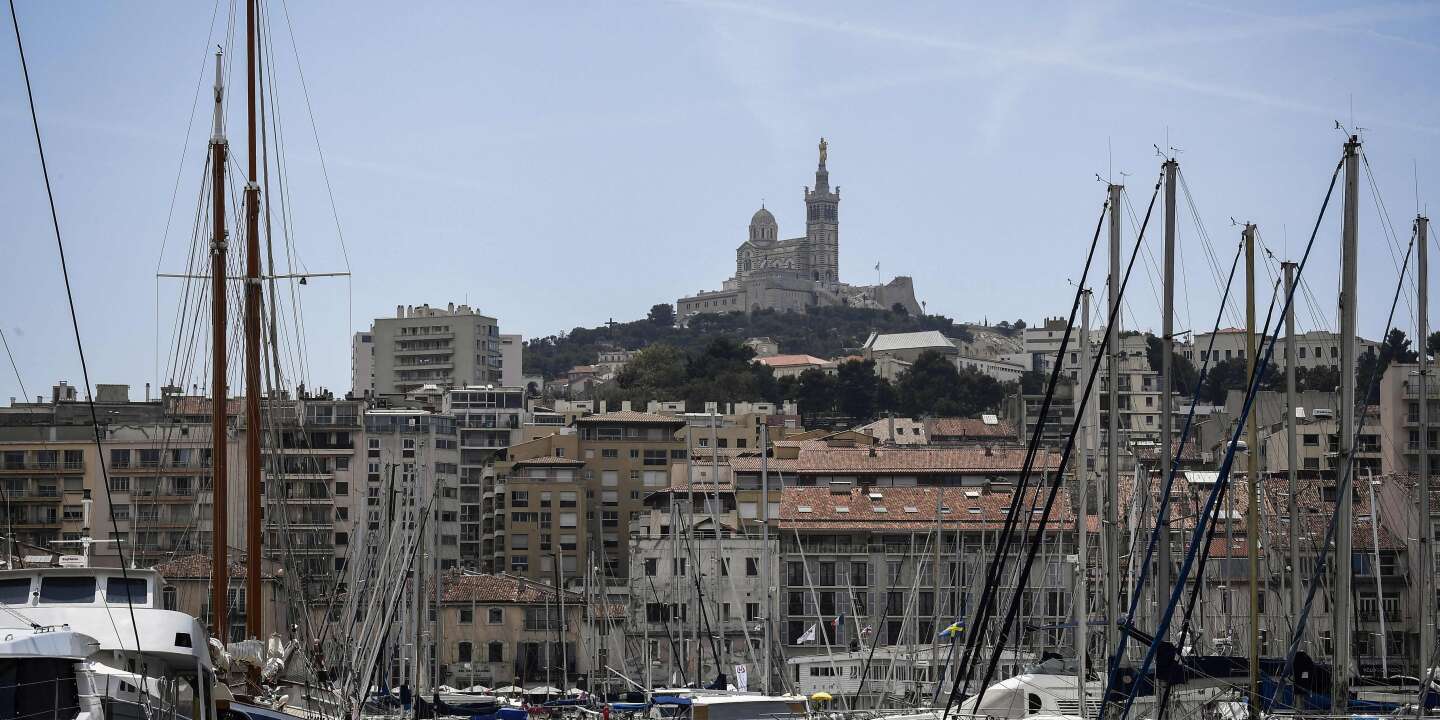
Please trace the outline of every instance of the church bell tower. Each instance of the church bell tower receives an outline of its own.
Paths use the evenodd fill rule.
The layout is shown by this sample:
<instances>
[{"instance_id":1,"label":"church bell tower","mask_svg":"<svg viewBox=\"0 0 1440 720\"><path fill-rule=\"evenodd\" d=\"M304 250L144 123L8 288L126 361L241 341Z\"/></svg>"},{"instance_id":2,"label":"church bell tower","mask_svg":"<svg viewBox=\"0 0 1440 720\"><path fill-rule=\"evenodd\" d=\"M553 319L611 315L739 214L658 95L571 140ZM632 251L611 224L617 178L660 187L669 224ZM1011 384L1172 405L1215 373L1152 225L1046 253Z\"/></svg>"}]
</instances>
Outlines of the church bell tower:
<instances>
[{"instance_id":1,"label":"church bell tower","mask_svg":"<svg viewBox=\"0 0 1440 720\"><path fill-rule=\"evenodd\" d=\"M828 142L822 137L819 143L819 159L813 188L806 188L805 195L807 214L805 262L810 272L810 279L828 286L838 282L838 213L839 191L838 185L832 192L830 187L827 166Z\"/></svg>"}]
</instances>

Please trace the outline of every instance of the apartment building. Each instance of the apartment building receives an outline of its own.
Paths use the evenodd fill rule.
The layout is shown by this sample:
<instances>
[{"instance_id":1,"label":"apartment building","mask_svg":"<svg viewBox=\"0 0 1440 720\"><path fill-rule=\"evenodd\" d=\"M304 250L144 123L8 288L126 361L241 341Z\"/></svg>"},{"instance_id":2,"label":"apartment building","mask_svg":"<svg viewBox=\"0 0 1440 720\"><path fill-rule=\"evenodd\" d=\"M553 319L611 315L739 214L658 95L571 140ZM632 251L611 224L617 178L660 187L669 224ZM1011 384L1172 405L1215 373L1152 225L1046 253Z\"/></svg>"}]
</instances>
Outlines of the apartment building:
<instances>
[{"instance_id":1,"label":"apartment building","mask_svg":"<svg viewBox=\"0 0 1440 720\"><path fill-rule=\"evenodd\" d=\"M504 462L497 463L490 571L500 568L525 577L551 578L557 561L563 575L572 576L583 567L601 566L601 577L614 588L614 595L623 598L629 565L628 527L644 512L644 494L668 487L670 464L687 460L685 445L675 437L686 421L675 417L630 411L618 411L579 417L573 421L574 433L544 436L509 448Z\"/></svg>"},{"instance_id":2,"label":"apartment building","mask_svg":"<svg viewBox=\"0 0 1440 720\"><path fill-rule=\"evenodd\" d=\"M366 398L373 395L375 386L374 365L374 334L368 331L355 332L352 337L352 344L351 395L358 398Z\"/></svg>"},{"instance_id":3,"label":"apartment building","mask_svg":"<svg viewBox=\"0 0 1440 720\"><path fill-rule=\"evenodd\" d=\"M577 687L594 692L612 679L602 668L621 663L624 658L624 632L605 611L593 611L585 595L527 578L502 574L448 574L444 579L440 614L440 645L438 655L441 675L435 682L460 687L514 685L527 688L543 685L568 689Z\"/></svg>"},{"instance_id":4,"label":"apartment building","mask_svg":"<svg viewBox=\"0 0 1440 720\"><path fill-rule=\"evenodd\" d=\"M426 385L434 385L443 388L504 383L504 362L505 354L496 319L483 315L467 305L456 306L452 303L445 308L421 306L398 306L395 317L374 319L370 332L373 354L371 395L401 395ZM518 345L512 342L510 352L513 356ZM351 365L357 367L363 364L357 360Z\"/></svg>"},{"instance_id":5,"label":"apartment building","mask_svg":"<svg viewBox=\"0 0 1440 720\"><path fill-rule=\"evenodd\" d=\"M419 531L421 515L429 511L424 530L427 557L436 557L439 568L457 567L460 562L460 488L459 467L460 455L455 418L420 408L369 408L364 413L364 434L366 457L365 505L363 523L356 523L356 536L349 541L359 544L366 559L352 559L351 564L362 562L373 571L373 561L384 546L386 534L397 527L402 531ZM351 551L352 558L359 556L359 551Z\"/></svg>"},{"instance_id":6,"label":"apartment building","mask_svg":"<svg viewBox=\"0 0 1440 720\"><path fill-rule=\"evenodd\" d=\"M747 513L741 514L729 466L721 465L717 476L712 467L703 464L692 467L693 481L686 481L686 466L673 466L671 486L646 496L647 511L631 526L630 593L627 633L632 644L644 644L642 651L658 677L680 676L710 680L720 671L733 679L733 666L745 664L753 684L760 685L765 623L773 619L778 532L764 539L755 518L753 501Z\"/></svg>"},{"instance_id":7,"label":"apartment building","mask_svg":"<svg viewBox=\"0 0 1440 720\"><path fill-rule=\"evenodd\" d=\"M1090 402L1097 403L1099 414L1099 438L1102 443L1107 436L1110 410L1108 393L1110 361L1118 363L1120 443L1131 453L1146 445L1152 445L1159 440L1161 385L1158 371L1152 370L1148 361L1146 336L1142 334L1130 334L1119 339L1117 348L1103 356L1091 359L1099 362L1098 383L1092 392ZM1073 402L1078 406L1086 379L1081 377L1080 348L1073 344L1067 354L1062 370L1076 386ZM1090 350L1095 353L1099 348L1098 342Z\"/></svg>"},{"instance_id":8,"label":"apartment building","mask_svg":"<svg viewBox=\"0 0 1440 720\"><path fill-rule=\"evenodd\" d=\"M1385 473L1419 473L1419 458L1422 440L1420 425L1420 395L1418 379L1418 364L1391 363L1380 381L1379 425L1381 429L1380 438L1383 449L1383 469ZM1428 431L1425 440L1432 475L1440 476L1440 405L1440 377L1432 373L1428 377L1426 386Z\"/></svg>"},{"instance_id":9,"label":"apartment building","mask_svg":"<svg viewBox=\"0 0 1440 720\"><path fill-rule=\"evenodd\" d=\"M470 386L445 391L441 405L443 413L454 418L459 436L460 458L460 554L462 566L476 571L485 566L494 549L484 544L485 522L493 507L496 480L495 465L497 459L503 459L506 449L522 442L525 425L533 420L525 407L525 390L519 387L485 386Z\"/></svg>"},{"instance_id":10,"label":"apartment building","mask_svg":"<svg viewBox=\"0 0 1440 720\"><path fill-rule=\"evenodd\" d=\"M1014 490L1001 482L954 487L877 485L886 476L876 474L859 482L785 488L778 521L782 588L774 631L790 658L859 651L863 648L929 645L941 630L971 614ZM1029 625L1063 628L1071 613L1070 600L1073 568L1066 558L1076 546L1068 495L1062 489L1050 526L1054 539L1047 539L1045 556L1034 568L1021 610ZM1067 642L1065 629L1029 632L1022 636L1025 650L1033 653L1060 650ZM915 696L929 697L942 677L938 663L911 677Z\"/></svg>"},{"instance_id":11,"label":"apartment building","mask_svg":"<svg viewBox=\"0 0 1440 720\"><path fill-rule=\"evenodd\" d=\"M1192 343L1177 345L1176 352L1194 364L1197 368L1208 359L1213 363L1246 358L1247 332L1242 328L1226 328L1213 333L1196 334ZM1339 370L1341 337L1338 333L1322 330L1313 330L1296 335L1297 354L1297 368L1308 368L1327 367ZM1281 341L1270 361L1277 368L1287 367L1286 345L1282 336ZM1356 337L1356 352L1358 357L1369 351L1379 351L1377 342Z\"/></svg>"}]
</instances>

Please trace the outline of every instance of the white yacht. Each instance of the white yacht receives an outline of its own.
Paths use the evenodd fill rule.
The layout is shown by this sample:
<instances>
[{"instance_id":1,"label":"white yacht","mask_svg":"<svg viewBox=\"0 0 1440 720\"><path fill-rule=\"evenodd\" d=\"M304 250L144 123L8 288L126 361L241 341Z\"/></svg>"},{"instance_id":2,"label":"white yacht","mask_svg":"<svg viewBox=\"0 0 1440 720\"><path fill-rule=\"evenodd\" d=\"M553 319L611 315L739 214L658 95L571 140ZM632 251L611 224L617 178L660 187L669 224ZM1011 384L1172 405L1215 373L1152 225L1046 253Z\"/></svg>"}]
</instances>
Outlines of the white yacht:
<instances>
[{"instance_id":1,"label":"white yacht","mask_svg":"<svg viewBox=\"0 0 1440 720\"><path fill-rule=\"evenodd\" d=\"M207 633L194 617L162 608L159 602L165 582L156 571L81 567L42 567L0 571L0 717L66 720L215 720L214 676Z\"/></svg>"}]
</instances>

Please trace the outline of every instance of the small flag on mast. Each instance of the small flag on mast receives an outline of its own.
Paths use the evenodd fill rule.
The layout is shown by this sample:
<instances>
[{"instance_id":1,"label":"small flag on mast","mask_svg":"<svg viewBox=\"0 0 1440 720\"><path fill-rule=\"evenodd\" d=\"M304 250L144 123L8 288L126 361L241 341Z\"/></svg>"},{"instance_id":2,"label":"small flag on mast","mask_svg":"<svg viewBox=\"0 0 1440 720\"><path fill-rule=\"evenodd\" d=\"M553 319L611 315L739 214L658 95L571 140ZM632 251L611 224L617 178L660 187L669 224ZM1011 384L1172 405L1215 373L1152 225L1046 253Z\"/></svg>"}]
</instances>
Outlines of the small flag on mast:
<instances>
[{"instance_id":1,"label":"small flag on mast","mask_svg":"<svg viewBox=\"0 0 1440 720\"><path fill-rule=\"evenodd\" d=\"M797 645L815 641L816 637L817 626L813 624L795 641Z\"/></svg>"}]
</instances>

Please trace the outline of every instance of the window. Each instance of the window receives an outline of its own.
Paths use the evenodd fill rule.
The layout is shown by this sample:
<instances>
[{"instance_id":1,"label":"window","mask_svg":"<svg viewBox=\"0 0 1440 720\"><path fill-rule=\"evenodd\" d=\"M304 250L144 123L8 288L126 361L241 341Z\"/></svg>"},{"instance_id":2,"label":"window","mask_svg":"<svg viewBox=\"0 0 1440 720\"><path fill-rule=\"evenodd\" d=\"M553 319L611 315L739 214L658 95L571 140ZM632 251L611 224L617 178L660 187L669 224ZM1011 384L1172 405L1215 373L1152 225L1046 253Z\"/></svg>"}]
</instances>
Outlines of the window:
<instances>
[{"instance_id":1,"label":"window","mask_svg":"<svg viewBox=\"0 0 1440 720\"><path fill-rule=\"evenodd\" d=\"M488 643L487 662L494 663L498 663L503 662L503 650L504 646L502 642L496 642Z\"/></svg>"},{"instance_id":2,"label":"window","mask_svg":"<svg viewBox=\"0 0 1440 720\"><path fill-rule=\"evenodd\" d=\"M746 576L754 577L759 575L759 563L758 558L746 558Z\"/></svg>"},{"instance_id":3,"label":"window","mask_svg":"<svg viewBox=\"0 0 1440 720\"><path fill-rule=\"evenodd\" d=\"M529 495L528 491L512 491L510 494L510 507L529 507Z\"/></svg>"},{"instance_id":4,"label":"window","mask_svg":"<svg viewBox=\"0 0 1440 720\"><path fill-rule=\"evenodd\" d=\"M601 450L601 458L610 459L618 459L618 449L612 448L605 448Z\"/></svg>"},{"instance_id":5,"label":"window","mask_svg":"<svg viewBox=\"0 0 1440 720\"><path fill-rule=\"evenodd\" d=\"M578 517L577 513L572 512L566 513L559 513L559 523L561 528L573 528L577 527Z\"/></svg>"},{"instance_id":6,"label":"window","mask_svg":"<svg viewBox=\"0 0 1440 720\"><path fill-rule=\"evenodd\" d=\"M31 579L27 578L19 578L0 580L0 604L7 605L23 605L28 603L31 585Z\"/></svg>"},{"instance_id":7,"label":"window","mask_svg":"<svg viewBox=\"0 0 1440 720\"><path fill-rule=\"evenodd\" d=\"M644 561L644 565L645 575L652 577L657 575L658 565L658 558L646 558Z\"/></svg>"},{"instance_id":8,"label":"window","mask_svg":"<svg viewBox=\"0 0 1440 720\"><path fill-rule=\"evenodd\" d=\"M512 571L523 572L528 572L529 567L528 556L522 555L511 556L510 568Z\"/></svg>"},{"instance_id":9,"label":"window","mask_svg":"<svg viewBox=\"0 0 1440 720\"><path fill-rule=\"evenodd\" d=\"M350 467L350 458L347 456L339 456L335 458L335 470L344 470L348 471Z\"/></svg>"},{"instance_id":10,"label":"window","mask_svg":"<svg viewBox=\"0 0 1440 720\"><path fill-rule=\"evenodd\" d=\"M41 578L40 602L45 603L90 603L95 601L95 588L96 582L94 577L75 577L52 576Z\"/></svg>"},{"instance_id":11,"label":"window","mask_svg":"<svg viewBox=\"0 0 1440 720\"><path fill-rule=\"evenodd\" d=\"M745 620L748 622L760 620L760 603L745 603Z\"/></svg>"},{"instance_id":12,"label":"window","mask_svg":"<svg viewBox=\"0 0 1440 720\"><path fill-rule=\"evenodd\" d=\"M463 641L458 644L458 662L467 663L472 661L473 646L471 642L467 641Z\"/></svg>"},{"instance_id":13,"label":"window","mask_svg":"<svg viewBox=\"0 0 1440 720\"><path fill-rule=\"evenodd\" d=\"M529 542L530 536L527 534L512 534L510 537L510 548L513 550L522 550L529 549Z\"/></svg>"},{"instance_id":14,"label":"window","mask_svg":"<svg viewBox=\"0 0 1440 720\"><path fill-rule=\"evenodd\" d=\"M128 492L130 488L130 478L126 477L110 477L109 482L110 490L117 492Z\"/></svg>"},{"instance_id":15,"label":"window","mask_svg":"<svg viewBox=\"0 0 1440 720\"><path fill-rule=\"evenodd\" d=\"M348 532L335 532L334 544L338 546L343 546L348 545Z\"/></svg>"},{"instance_id":16,"label":"window","mask_svg":"<svg viewBox=\"0 0 1440 720\"><path fill-rule=\"evenodd\" d=\"M334 488L334 495L348 495L349 491L349 482L343 481L336 481Z\"/></svg>"},{"instance_id":17,"label":"window","mask_svg":"<svg viewBox=\"0 0 1440 720\"><path fill-rule=\"evenodd\" d=\"M503 624L503 608L487 608L487 624Z\"/></svg>"}]
</instances>

